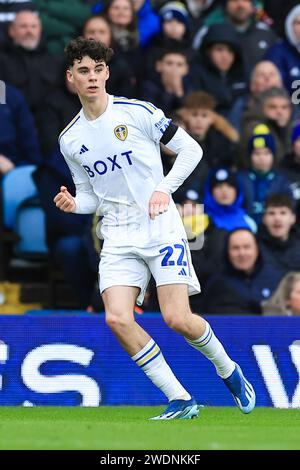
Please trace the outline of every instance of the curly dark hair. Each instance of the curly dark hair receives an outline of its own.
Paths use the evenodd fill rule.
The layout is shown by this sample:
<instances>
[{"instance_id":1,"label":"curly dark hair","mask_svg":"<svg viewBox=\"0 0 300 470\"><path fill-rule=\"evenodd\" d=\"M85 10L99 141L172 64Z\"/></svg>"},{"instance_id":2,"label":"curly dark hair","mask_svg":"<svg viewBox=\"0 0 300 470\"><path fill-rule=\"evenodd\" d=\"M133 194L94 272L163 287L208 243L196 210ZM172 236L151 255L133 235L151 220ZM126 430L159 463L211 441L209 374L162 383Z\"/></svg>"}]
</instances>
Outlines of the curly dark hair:
<instances>
[{"instance_id":1,"label":"curly dark hair","mask_svg":"<svg viewBox=\"0 0 300 470\"><path fill-rule=\"evenodd\" d=\"M84 56L88 56L96 62L104 61L107 65L111 59L113 55L113 50L102 43L93 39L86 39L82 37L78 37L68 43L64 50L66 58L66 64L68 68L73 66L75 60L81 61Z\"/></svg>"}]
</instances>

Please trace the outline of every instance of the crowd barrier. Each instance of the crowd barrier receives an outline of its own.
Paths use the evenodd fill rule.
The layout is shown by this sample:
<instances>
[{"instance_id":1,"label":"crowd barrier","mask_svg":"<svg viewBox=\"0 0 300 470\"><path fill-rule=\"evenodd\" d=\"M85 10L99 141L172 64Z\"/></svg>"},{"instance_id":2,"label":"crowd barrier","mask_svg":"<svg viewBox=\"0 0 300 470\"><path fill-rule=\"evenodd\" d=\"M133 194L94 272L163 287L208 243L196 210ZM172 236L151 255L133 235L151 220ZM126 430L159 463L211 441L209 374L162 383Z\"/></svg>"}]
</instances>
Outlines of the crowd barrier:
<instances>
[{"instance_id":1,"label":"crowd barrier","mask_svg":"<svg viewBox=\"0 0 300 470\"><path fill-rule=\"evenodd\" d=\"M113 405L160 405L166 402L165 398L120 347L105 323L103 315L57 315L40 316L20 315L0 316L0 405L39 406L90 406ZM300 317L210 316L208 320L231 357L241 365L247 377L253 384L257 394L257 405L281 408L300 408ZM213 365L164 324L159 314L138 315L137 320L158 343L166 359L179 379L200 404L210 406L234 406L233 399L215 372Z\"/></svg>"}]
</instances>

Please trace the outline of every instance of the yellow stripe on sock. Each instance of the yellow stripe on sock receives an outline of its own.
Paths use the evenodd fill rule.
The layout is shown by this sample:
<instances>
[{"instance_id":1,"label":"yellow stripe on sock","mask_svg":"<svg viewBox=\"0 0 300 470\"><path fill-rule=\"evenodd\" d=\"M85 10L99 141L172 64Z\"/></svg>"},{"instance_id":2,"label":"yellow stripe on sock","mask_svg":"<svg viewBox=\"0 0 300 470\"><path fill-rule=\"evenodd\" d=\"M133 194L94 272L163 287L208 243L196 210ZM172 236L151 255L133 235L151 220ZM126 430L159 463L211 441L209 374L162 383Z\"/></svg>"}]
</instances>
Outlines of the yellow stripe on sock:
<instances>
[{"instance_id":1,"label":"yellow stripe on sock","mask_svg":"<svg viewBox=\"0 0 300 470\"><path fill-rule=\"evenodd\" d=\"M159 352L160 352L160 349L157 344L150 353L145 356L141 359L137 361L136 360L137 365L141 367L142 366Z\"/></svg>"}]
</instances>

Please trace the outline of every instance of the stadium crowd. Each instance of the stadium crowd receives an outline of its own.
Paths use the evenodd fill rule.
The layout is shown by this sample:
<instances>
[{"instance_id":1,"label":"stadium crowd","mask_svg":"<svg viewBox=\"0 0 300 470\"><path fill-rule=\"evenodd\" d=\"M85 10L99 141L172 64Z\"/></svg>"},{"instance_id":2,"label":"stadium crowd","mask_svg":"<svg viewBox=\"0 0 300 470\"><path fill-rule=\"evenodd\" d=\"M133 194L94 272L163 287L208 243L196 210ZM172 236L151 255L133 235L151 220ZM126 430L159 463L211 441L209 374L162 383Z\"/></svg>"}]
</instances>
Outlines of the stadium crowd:
<instances>
[{"instance_id":1,"label":"stadium crowd","mask_svg":"<svg viewBox=\"0 0 300 470\"><path fill-rule=\"evenodd\" d=\"M1 0L0 5L0 79L6 83L6 101L0 107L0 172L2 176L19 166L36 164L34 178L46 217L47 244L52 258L71 286L79 308L101 310L100 298L96 296L99 250L94 241L95 216L69 214L59 211L52 202L60 186L67 186L71 192L75 190L69 170L59 150L58 136L81 108L77 95L66 79L63 50L68 41L79 35L100 41L113 48L114 55L109 65L111 73L107 87L108 93L152 102L177 124L183 127L199 142L204 152L202 162L173 196L183 219L189 238L194 266L202 287L202 294L191 298L191 305L196 312L207 314L270 314L299 315L300 237L300 119L299 105L300 75L300 3L292 0L253 1L249 0L188 0L179 2L162 0L59 0L9 1ZM151 283L142 309L149 310L158 309L153 287ZM162 145L161 151L165 172L169 170L175 157Z\"/></svg>"}]
</instances>

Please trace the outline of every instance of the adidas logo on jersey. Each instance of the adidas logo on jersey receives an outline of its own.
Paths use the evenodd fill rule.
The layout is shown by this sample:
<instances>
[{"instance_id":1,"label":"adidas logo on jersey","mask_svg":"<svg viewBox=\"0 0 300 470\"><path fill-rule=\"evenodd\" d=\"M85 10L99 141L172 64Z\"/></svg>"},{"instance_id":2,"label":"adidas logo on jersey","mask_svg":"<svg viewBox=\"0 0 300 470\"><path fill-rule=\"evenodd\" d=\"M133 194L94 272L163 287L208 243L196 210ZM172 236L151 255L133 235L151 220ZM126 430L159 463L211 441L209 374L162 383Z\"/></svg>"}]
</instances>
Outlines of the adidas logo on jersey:
<instances>
[{"instance_id":1,"label":"adidas logo on jersey","mask_svg":"<svg viewBox=\"0 0 300 470\"><path fill-rule=\"evenodd\" d=\"M182 275L186 276L187 274L184 268L182 268L182 270L177 274Z\"/></svg>"},{"instance_id":2,"label":"adidas logo on jersey","mask_svg":"<svg viewBox=\"0 0 300 470\"><path fill-rule=\"evenodd\" d=\"M81 149L80 150L79 154L82 154L89 150L85 145L82 145Z\"/></svg>"}]
</instances>

